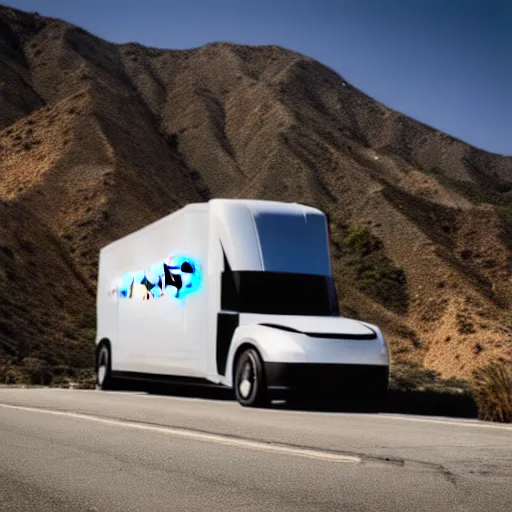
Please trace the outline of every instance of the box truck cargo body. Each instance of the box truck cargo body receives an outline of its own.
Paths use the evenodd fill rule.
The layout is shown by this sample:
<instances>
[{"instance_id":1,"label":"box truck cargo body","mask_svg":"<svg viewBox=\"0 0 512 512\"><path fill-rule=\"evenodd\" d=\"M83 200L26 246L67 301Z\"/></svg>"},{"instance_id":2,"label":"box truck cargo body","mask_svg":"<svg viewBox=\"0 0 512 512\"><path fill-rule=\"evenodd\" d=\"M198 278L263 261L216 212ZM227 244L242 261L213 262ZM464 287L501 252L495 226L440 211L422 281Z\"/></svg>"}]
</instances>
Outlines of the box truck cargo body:
<instances>
[{"instance_id":1,"label":"box truck cargo body","mask_svg":"<svg viewBox=\"0 0 512 512\"><path fill-rule=\"evenodd\" d=\"M263 404L276 392L289 391L344 394L354 386L380 396L387 388L389 364L388 348L379 327L340 316L331 270L328 229L325 215L317 209L293 203L253 200L215 199L205 203L191 204L100 250L97 307L97 385L106 390L118 379L141 379L151 381L176 380L211 383L234 388L237 399L243 405Z\"/></svg>"}]
</instances>

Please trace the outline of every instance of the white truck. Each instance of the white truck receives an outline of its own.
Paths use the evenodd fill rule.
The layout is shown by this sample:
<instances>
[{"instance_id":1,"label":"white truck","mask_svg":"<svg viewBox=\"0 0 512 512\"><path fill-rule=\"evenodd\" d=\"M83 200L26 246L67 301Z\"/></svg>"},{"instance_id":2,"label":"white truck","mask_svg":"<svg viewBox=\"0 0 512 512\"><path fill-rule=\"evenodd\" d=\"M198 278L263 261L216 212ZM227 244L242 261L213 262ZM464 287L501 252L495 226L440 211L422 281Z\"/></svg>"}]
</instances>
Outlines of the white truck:
<instances>
[{"instance_id":1,"label":"white truck","mask_svg":"<svg viewBox=\"0 0 512 512\"><path fill-rule=\"evenodd\" d=\"M334 394L341 397L349 391L365 390L372 396L382 396L387 391L389 370L388 348L379 327L340 316L331 270L328 229L325 215L317 209L299 204L257 200L213 199L208 202L189 205L105 247L100 251L97 303L96 375L98 389L109 389L122 380L135 379L157 382L203 383L234 388L236 398L243 406L262 406L281 392L312 393L321 398Z\"/></svg>"}]
</instances>

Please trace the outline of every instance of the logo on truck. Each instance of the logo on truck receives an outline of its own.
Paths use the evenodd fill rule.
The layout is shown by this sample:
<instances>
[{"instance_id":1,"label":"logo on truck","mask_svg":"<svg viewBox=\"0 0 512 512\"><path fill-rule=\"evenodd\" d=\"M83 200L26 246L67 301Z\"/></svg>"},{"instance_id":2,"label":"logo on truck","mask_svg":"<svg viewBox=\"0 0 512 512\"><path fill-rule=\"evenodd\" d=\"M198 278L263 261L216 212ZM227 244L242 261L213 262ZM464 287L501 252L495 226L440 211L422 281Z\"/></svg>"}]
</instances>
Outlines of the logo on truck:
<instances>
[{"instance_id":1,"label":"logo on truck","mask_svg":"<svg viewBox=\"0 0 512 512\"><path fill-rule=\"evenodd\" d=\"M149 269L125 273L122 277L118 290L119 298L137 298L145 300L166 297L182 299L198 290L201 283L199 262L187 256L172 255L161 262L150 265Z\"/></svg>"}]
</instances>

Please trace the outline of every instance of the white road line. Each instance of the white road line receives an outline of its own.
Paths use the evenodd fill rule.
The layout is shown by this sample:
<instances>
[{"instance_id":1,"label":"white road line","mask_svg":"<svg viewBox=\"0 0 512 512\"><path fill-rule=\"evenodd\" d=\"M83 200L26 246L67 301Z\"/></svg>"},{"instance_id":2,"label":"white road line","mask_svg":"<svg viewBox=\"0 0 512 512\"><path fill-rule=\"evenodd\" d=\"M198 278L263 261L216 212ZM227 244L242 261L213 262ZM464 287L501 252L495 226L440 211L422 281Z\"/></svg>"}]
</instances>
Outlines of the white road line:
<instances>
[{"instance_id":1,"label":"white road line","mask_svg":"<svg viewBox=\"0 0 512 512\"><path fill-rule=\"evenodd\" d=\"M485 422L478 420L468 420L466 421L454 420L448 417L441 419L433 419L422 417L389 414L383 413L370 414L327 412L317 411L325 416L345 418L350 417L354 418L377 419L383 419L400 420L421 423L429 423L443 425L474 428L485 428L512 431L512 425L496 423ZM198 397L165 396L149 395L143 392L119 392L95 391L93 392L103 395L111 395L136 397L136 398L161 400L180 401L191 403L192 401L199 402L204 402L221 407L238 407L237 402L232 402L220 401L213 399L205 399ZM311 414L311 412L291 409L268 409L264 410L258 410L258 414L275 414L298 415ZM74 390L54 388L47 388L52 391L60 391L68 393L82 392L91 394L91 390ZM246 413L252 413L256 411L247 410Z\"/></svg>"},{"instance_id":2,"label":"white road line","mask_svg":"<svg viewBox=\"0 0 512 512\"><path fill-rule=\"evenodd\" d=\"M364 413L358 414L357 413L331 412L324 413L318 410L322 414L326 414L332 417L372 418L372 420L377 419L387 419L408 421L422 423L429 423L452 426L476 428L486 428L512 431L512 425L486 422L479 420L466 420L468 421L453 420L448 417L441 419L434 419L422 417L387 414L383 413L369 414ZM123 392L122 395L136 396L145 399L153 399L157 400L162 399L181 401L190 403L194 401L208 402L210 404L222 406L238 407L238 402L228 402L209 399L190 397L148 395L144 393L127 393ZM265 409L264 411L258 410L258 414L294 414L298 415L311 414L307 411L288 409ZM247 414L255 411L246 410ZM104 394L110 393L103 391L100 392ZM117 392L110 392L111 395ZM91 390L81 390L87 392Z\"/></svg>"},{"instance_id":3,"label":"white road line","mask_svg":"<svg viewBox=\"0 0 512 512\"><path fill-rule=\"evenodd\" d=\"M204 441L221 444L256 450L310 458L334 462L361 463L361 458L356 456L350 456L313 449L293 447L257 441L244 440L222 435L204 433L172 427L162 427L125 421L109 419L90 415L20 406L0 404L0 407L11 409L79 419L100 423L113 426L129 428L161 433L198 441Z\"/></svg>"},{"instance_id":4,"label":"white road line","mask_svg":"<svg viewBox=\"0 0 512 512\"><path fill-rule=\"evenodd\" d=\"M475 428L483 428L504 430L512 432L512 425L496 423L484 422L480 420L473 420L463 421L453 420L448 417L440 419L434 419L419 417L400 415L396 415L381 413L370 414L362 413L328 412L324 413L320 409L319 413L332 417L347 418L363 418L367 421L370 417L372 421L381 419L384 420L400 420L419 423L430 423L451 426ZM267 413L304 414L304 411L287 409L283 410L275 409L269 409L264 412Z\"/></svg>"},{"instance_id":5,"label":"white road line","mask_svg":"<svg viewBox=\"0 0 512 512\"><path fill-rule=\"evenodd\" d=\"M472 422L469 421L465 422L447 419L445 420L440 420L425 418L420 418L401 416L397 416L381 414L373 416L377 418L408 421L417 422L438 424L452 426L475 428L485 428L507 430L512 432L512 425L498 424L492 424L478 421Z\"/></svg>"}]
</instances>

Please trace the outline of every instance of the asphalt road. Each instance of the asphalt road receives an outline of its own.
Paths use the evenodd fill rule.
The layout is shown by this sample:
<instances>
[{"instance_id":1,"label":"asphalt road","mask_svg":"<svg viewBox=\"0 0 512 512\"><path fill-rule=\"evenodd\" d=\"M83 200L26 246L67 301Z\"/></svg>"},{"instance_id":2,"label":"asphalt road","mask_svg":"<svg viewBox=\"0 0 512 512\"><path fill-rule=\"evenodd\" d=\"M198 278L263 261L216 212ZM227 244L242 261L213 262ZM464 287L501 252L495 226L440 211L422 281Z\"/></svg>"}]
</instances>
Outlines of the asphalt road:
<instances>
[{"instance_id":1,"label":"asphalt road","mask_svg":"<svg viewBox=\"0 0 512 512\"><path fill-rule=\"evenodd\" d=\"M351 511L478 511L495 512L512 510L512 425L491 424L477 421L394 415L295 411L276 408L265 410L244 409L235 402L128 393L47 389L5 389L0 389L0 511L187 511Z\"/></svg>"}]
</instances>

